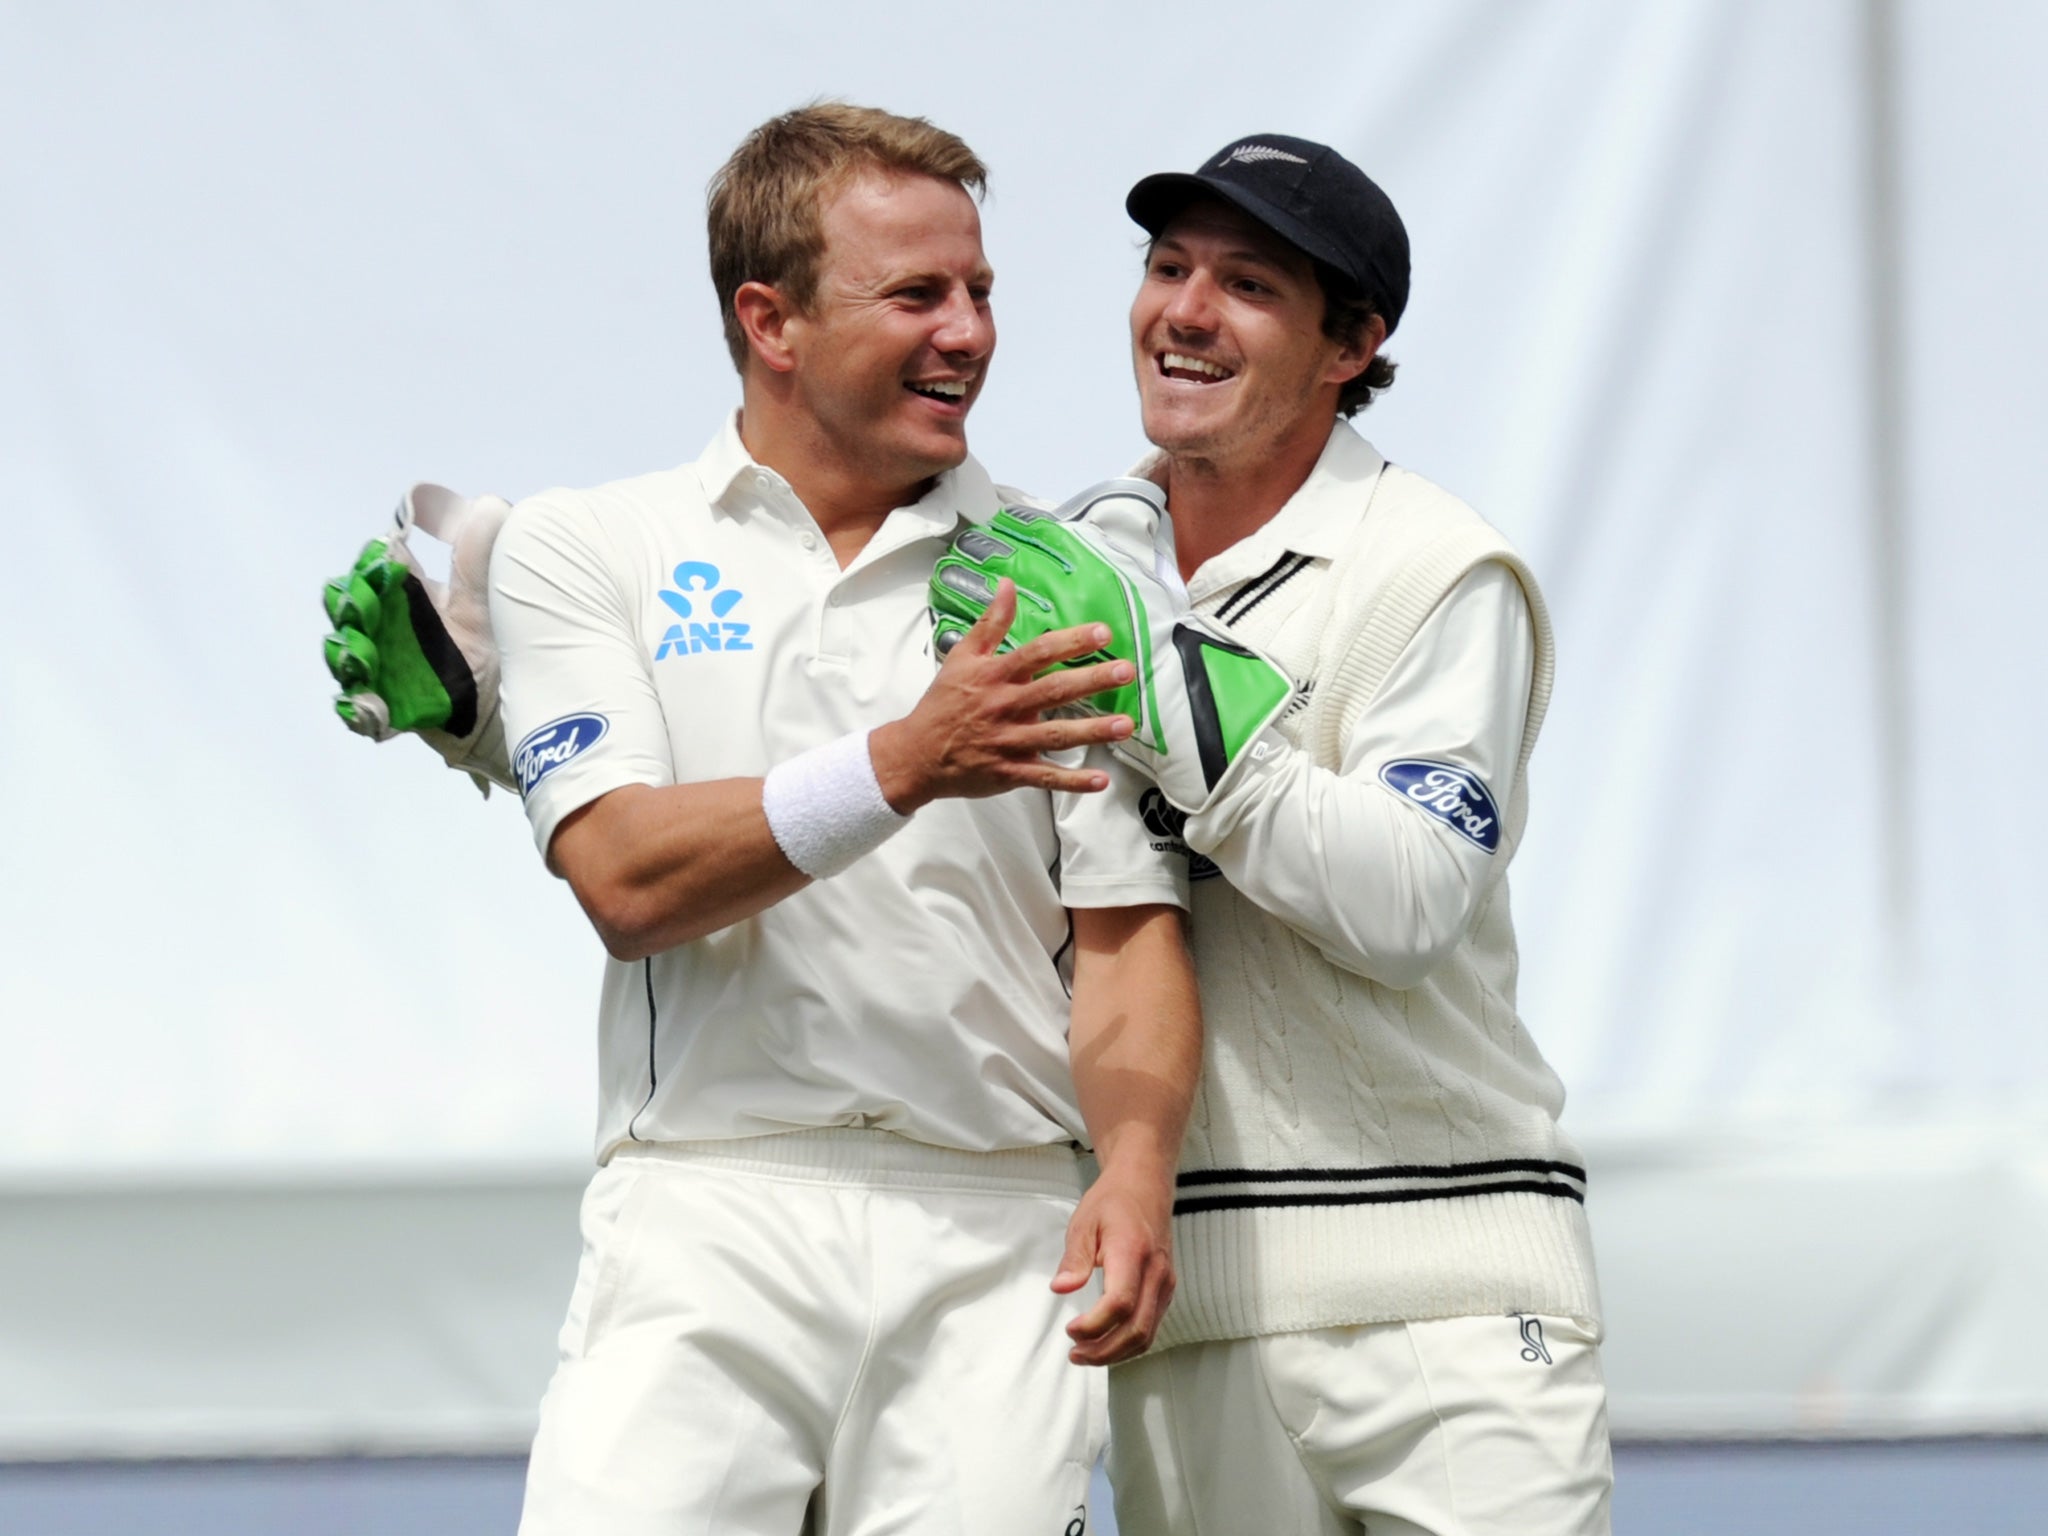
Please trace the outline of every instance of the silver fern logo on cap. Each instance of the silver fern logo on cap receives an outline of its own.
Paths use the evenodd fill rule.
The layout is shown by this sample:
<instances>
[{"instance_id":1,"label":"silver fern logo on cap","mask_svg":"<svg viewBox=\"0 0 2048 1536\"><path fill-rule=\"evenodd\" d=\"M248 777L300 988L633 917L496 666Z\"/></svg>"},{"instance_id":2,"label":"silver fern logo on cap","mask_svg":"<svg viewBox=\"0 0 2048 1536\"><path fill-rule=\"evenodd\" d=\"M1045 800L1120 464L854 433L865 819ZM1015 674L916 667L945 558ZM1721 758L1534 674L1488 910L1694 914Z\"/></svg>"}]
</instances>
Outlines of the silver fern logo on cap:
<instances>
[{"instance_id":1,"label":"silver fern logo on cap","mask_svg":"<svg viewBox=\"0 0 2048 1536\"><path fill-rule=\"evenodd\" d=\"M1219 160L1218 164L1231 163L1253 164L1263 161L1276 160L1305 165L1309 162L1305 158L1271 146L1253 143L1239 145Z\"/></svg>"}]
</instances>

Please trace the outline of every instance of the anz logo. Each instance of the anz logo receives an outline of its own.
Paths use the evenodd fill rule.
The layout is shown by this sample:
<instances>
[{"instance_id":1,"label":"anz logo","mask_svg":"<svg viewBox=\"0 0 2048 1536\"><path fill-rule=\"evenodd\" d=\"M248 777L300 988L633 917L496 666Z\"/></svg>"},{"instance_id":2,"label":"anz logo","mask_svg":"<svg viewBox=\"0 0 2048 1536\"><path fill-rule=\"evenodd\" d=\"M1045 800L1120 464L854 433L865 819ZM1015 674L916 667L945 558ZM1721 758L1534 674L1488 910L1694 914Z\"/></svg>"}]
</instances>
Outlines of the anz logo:
<instances>
[{"instance_id":1,"label":"anz logo","mask_svg":"<svg viewBox=\"0 0 2048 1536\"><path fill-rule=\"evenodd\" d=\"M660 599L682 622L670 625L659 642L653 659L657 662L673 656L693 655L705 651L749 651L755 649L749 637L750 625L728 617L743 599L743 593L734 588L721 588L721 573L714 564L687 560L673 568L674 587L659 590Z\"/></svg>"}]
</instances>

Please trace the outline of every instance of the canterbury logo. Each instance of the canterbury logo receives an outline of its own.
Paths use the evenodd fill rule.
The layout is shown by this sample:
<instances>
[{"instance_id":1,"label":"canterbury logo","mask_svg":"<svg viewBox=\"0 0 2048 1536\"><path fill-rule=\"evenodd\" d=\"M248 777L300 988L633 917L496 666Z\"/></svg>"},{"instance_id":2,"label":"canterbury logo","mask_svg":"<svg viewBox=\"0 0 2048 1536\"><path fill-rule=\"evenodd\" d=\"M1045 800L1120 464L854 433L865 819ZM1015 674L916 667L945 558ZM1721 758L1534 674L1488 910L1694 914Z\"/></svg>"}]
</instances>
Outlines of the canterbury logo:
<instances>
[{"instance_id":1,"label":"canterbury logo","mask_svg":"<svg viewBox=\"0 0 2048 1536\"><path fill-rule=\"evenodd\" d=\"M1257 144L1246 144L1239 146L1222 158L1219 164L1234 162L1248 164L1274 160L1306 165L1308 161L1303 157L1269 146Z\"/></svg>"}]
</instances>

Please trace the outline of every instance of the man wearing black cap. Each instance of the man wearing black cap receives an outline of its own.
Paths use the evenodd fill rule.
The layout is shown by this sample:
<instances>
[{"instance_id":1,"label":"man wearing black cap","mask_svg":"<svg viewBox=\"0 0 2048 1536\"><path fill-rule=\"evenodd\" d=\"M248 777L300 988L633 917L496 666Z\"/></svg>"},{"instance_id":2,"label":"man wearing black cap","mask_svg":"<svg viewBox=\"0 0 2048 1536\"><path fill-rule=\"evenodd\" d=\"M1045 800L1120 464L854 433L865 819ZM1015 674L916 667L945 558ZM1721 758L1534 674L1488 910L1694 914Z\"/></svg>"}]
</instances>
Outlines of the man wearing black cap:
<instances>
[{"instance_id":1,"label":"man wearing black cap","mask_svg":"<svg viewBox=\"0 0 2048 1536\"><path fill-rule=\"evenodd\" d=\"M1533 575L1499 534L1447 492L1382 458L1347 421L1394 377L1379 349L1406 305L1410 257L1403 223L1377 185L1330 147L1264 133L1229 144L1194 174L1146 177L1126 205L1152 238L1130 322L1145 431L1158 450L1130 481L1099 488L1072 522L1118 565L1162 677L1158 727L1118 746L1157 779L1147 821L1180 831L1193 861L1192 924L1205 1030L1202 1082L1180 1167L1174 1223L1180 1287L1151 1354L1112 1372L1112 1468L1125 1532L1605 1533L1611 1484L1597 1292L1578 1154L1556 1124L1564 1094L1515 1013L1516 952L1504 875L1527 818L1525 771L1551 688L1552 634ZM1186 591L1129 534L1156 519L1157 486L1172 516L1156 533ZM1262 691L1255 673L1270 662L1281 688Z\"/></svg>"}]
</instances>

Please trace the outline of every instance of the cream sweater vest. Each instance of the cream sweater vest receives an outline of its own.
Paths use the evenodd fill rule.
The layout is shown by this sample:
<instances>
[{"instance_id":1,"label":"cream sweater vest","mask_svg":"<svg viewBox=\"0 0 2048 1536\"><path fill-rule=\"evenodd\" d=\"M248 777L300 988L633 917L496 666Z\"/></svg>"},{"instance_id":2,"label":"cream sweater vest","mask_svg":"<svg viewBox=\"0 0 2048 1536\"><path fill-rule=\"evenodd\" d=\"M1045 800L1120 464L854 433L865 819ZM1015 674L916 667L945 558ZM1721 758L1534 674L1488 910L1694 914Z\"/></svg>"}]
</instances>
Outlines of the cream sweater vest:
<instances>
[{"instance_id":1,"label":"cream sweater vest","mask_svg":"<svg viewBox=\"0 0 2048 1536\"><path fill-rule=\"evenodd\" d=\"M1396 992L1331 962L1311 943L1215 878L1193 887L1193 935L1205 1022L1204 1072L1181 1165L1174 1217L1180 1283L1158 1346L1351 1324L1522 1312L1568 1315L1598 1326L1600 1311L1578 1154L1556 1125L1563 1089L1522 1026L1515 1008L1517 956L1504 873L1527 820L1526 766L1547 705L1553 665L1550 622L1535 579L1499 534L1462 503L1422 478L1388 464L1371 485L1356 534L1335 561L1319 560L1231 622L1234 631L1313 684L1309 702L1279 727L1322 768L1337 771L1346 731L1430 612L1477 563L1498 560L1523 582L1535 628L1535 671L1517 775L1506 796L1496 877L1459 948L1418 986Z\"/></svg>"}]
</instances>

